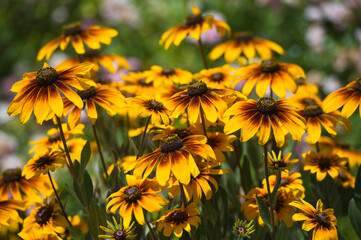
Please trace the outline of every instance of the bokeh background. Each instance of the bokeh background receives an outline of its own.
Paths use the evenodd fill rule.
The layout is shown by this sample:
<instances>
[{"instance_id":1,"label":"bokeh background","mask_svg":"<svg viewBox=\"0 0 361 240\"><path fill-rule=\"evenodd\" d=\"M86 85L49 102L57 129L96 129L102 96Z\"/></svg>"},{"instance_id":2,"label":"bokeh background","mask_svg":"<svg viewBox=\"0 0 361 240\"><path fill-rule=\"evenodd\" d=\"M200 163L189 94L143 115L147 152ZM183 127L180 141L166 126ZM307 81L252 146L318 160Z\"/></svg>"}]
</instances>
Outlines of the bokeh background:
<instances>
[{"instance_id":1,"label":"bokeh background","mask_svg":"<svg viewBox=\"0 0 361 240\"><path fill-rule=\"evenodd\" d=\"M23 73L34 71L42 66L43 62L36 62L37 51L48 42L61 34L62 25L80 21L85 25L99 25L116 29L119 33L110 46L102 46L102 52L123 55L129 60L132 70L147 70L154 64L166 67L179 67L196 73L202 69L202 63L196 43L189 39L181 43L180 47L171 46L167 52L158 44L161 34L171 27L180 23L190 12L192 3L196 3L205 14L213 14L215 18L224 20L231 26L232 32L243 31L253 31L257 36L269 39L278 43L286 49L286 54L280 57L281 61L295 63L301 66L307 73L307 82L319 85L322 97L345 85L361 74L360 48L361 38L361 0L328 1L324 0L223 0L202 1L173 0L50 0L0 0L0 169L19 166L28 160L28 141L36 139L45 134L44 129L49 129L51 124L38 126L32 118L25 126L19 126L18 117L7 117L7 107L15 95L9 91L13 83L21 79ZM353 131L344 138L354 147L361 147L359 116L351 117ZM215 45L221 41L216 32L211 30L202 35L207 53ZM50 65L55 66L65 59L73 56L73 51L70 46L66 52L57 51L50 59ZM113 81L118 81L125 72L121 71L112 76ZM224 60L220 59L210 65L215 66L224 64Z\"/></svg>"}]
</instances>

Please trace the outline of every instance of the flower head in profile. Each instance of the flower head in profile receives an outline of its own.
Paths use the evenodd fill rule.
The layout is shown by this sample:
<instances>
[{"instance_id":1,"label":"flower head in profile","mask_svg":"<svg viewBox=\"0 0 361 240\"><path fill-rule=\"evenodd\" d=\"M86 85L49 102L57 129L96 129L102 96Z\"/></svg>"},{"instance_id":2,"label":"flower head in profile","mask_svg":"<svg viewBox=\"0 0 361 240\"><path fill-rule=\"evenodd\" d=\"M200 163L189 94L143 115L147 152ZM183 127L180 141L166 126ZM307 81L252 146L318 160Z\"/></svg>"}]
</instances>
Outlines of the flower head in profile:
<instances>
[{"instance_id":1,"label":"flower head in profile","mask_svg":"<svg viewBox=\"0 0 361 240\"><path fill-rule=\"evenodd\" d=\"M308 94L317 96L319 91L318 87L317 85L308 83L304 77L298 77L300 78L296 79L296 83L298 86L297 90L295 94Z\"/></svg>"},{"instance_id":2,"label":"flower head in profile","mask_svg":"<svg viewBox=\"0 0 361 240\"><path fill-rule=\"evenodd\" d=\"M7 199L10 192L14 200L26 200L30 205L35 202L42 202L42 194L46 197L50 196L54 193L50 182L47 176L30 177L32 178L27 179L23 176L21 168L15 168L11 169L5 169L0 177L0 199Z\"/></svg>"},{"instance_id":3,"label":"flower head in profile","mask_svg":"<svg viewBox=\"0 0 361 240\"><path fill-rule=\"evenodd\" d=\"M289 160L292 154L293 153L289 153L282 157L282 151L279 151L279 152L278 156L272 149L272 155L269 151L267 156L268 162L268 166L272 169L276 171L289 171L292 167L295 164L300 160L296 159Z\"/></svg>"},{"instance_id":4,"label":"flower head in profile","mask_svg":"<svg viewBox=\"0 0 361 240\"><path fill-rule=\"evenodd\" d=\"M49 170L50 171L54 172L57 166L58 167L62 167L66 162L65 157L65 153L56 149L47 149L45 150L36 152L32 159L30 159L26 165L24 167L22 175L27 179L31 178L34 176L39 176L42 174L47 174Z\"/></svg>"},{"instance_id":5,"label":"flower head in profile","mask_svg":"<svg viewBox=\"0 0 361 240\"><path fill-rule=\"evenodd\" d=\"M330 208L323 210L323 204L320 198L317 202L316 209L310 204L304 200L300 199L299 201L295 201L289 204L299 209L304 213L297 213L293 215L292 219L295 221L305 221L302 226L302 230L309 231L313 229L312 240L324 239L331 240L337 240L338 238L336 226L338 221L334 215L334 210Z\"/></svg>"},{"instance_id":6,"label":"flower head in profile","mask_svg":"<svg viewBox=\"0 0 361 240\"><path fill-rule=\"evenodd\" d=\"M124 96L128 97L141 96L155 96L156 90L155 86L153 81L147 81L147 74L144 73L146 72L129 72L128 75L123 75L122 78L125 82L120 82L116 85L124 95Z\"/></svg>"},{"instance_id":7,"label":"flower head in profile","mask_svg":"<svg viewBox=\"0 0 361 240\"><path fill-rule=\"evenodd\" d=\"M183 184L189 184L191 177L195 177L199 175L200 171L195 161L194 157L198 156L207 159L207 160L216 158L212 148L206 144L207 138L201 135L191 135L182 139L176 134L171 134L160 139L160 147L155 150L154 151L143 156L131 167L134 168L134 175L138 177L148 177L155 167L156 169L156 178L160 185L165 186L170 177L171 173Z\"/></svg>"},{"instance_id":8,"label":"flower head in profile","mask_svg":"<svg viewBox=\"0 0 361 240\"><path fill-rule=\"evenodd\" d=\"M54 68L45 63L44 63L43 67L36 72L25 73L22 80L17 82L12 86L11 91L18 93L8 107L8 113L11 117L20 113L20 122L23 124L28 121L33 110L38 124L42 124L45 119L53 112L56 116L61 117L63 112L63 101L59 92L63 93L66 98L80 108L83 108L83 100L74 92L70 86L78 89L82 89L94 81L78 77L88 73L93 66L91 63L85 63L59 68Z\"/></svg>"},{"instance_id":9,"label":"flower head in profile","mask_svg":"<svg viewBox=\"0 0 361 240\"><path fill-rule=\"evenodd\" d=\"M287 100L283 99L276 101L270 97L264 97L256 101L252 99L237 102L224 113L224 117L234 116L226 123L224 131L227 135L241 129L241 135L240 140L243 142L247 141L255 135L260 129L258 143L262 145L266 144L269 140L271 136L271 129L278 147L282 147L285 142L285 135L287 132L291 133L293 139L300 141L305 129L304 119L295 111L295 107Z\"/></svg>"},{"instance_id":10,"label":"flower head in profile","mask_svg":"<svg viewBox=\"0 0 361 240\"><path fill-rule=\"evenodd\" d=\"M145 224L143 208L147 211L152 213L159 212L168 201L157 193L162 190L157 181L149 179L143 178L141 180L132 175L126 175L127 185L116 192L110 195L107 199L108 204L106 208L107 212L111 212L115 214L119 208L119 215L123 218L124 228L129 228L133 213L140 226Z\"/></svg>"},{"instance_id":11,"label":"flower head in profile","mask_svg":"<svg viewBox=\"0 0 361 240\"><path fill-rule=\"evenodd\" d=\"M198 209L196 204L192 202L186 207L182 204L181 208L177 208L172 210L168 210L156 221L158 224L157 230L161 232L163 229L163 236L169 237L173 230L176 237L180 238L183 234L183 230L190 232L191 230L191 226L197 228L201 221L199 215L200 213Z\"/></svg>"},{"instance_id":12,"label":"flower head in profile","mask_svg":"<svg viewBox=\"0 0 361 240\"><path fill-rule=\"evenodd\" d=\"M249 239L251 238L251 234L255 231L254 227L253 220L247 223L247 221L245 220L240 220L238 218L233 227L233 233L236 235L238 239Z\"/></svg>"},{"instance_id":13,"label":"flower head in profile","mask_svg":"<svg viewBox=\"0 0 361 240\"><path fill-rule=\"evenodd\" d=\"M324 99L322 107L326 113L332 112L342 107L341 114L344 117L349 118L356 110L360 106L361 102L361 77L359 77L355 80L344 87L334 92L329 95ZM361 118L361 108L359 108L360 116Z\"/></svg>"},{"instance_id":14,"label":"flower head in profile","mask_svg":"<svg viewBox=\"0 0 361 240\"><path fill-rule=\"evenodd\" d=\"M252 92L250 91L255 87L257 95L260 97L264 97L266 92L269 87L271 87L271 89L278 97L283 98L286 96L286 90L287 90L293 93L297 91L297 85L295 80L301 77L305 77L305 74L302 68L297 65L288 63L282 63L275 59L271 59L267 60L263 60L258 63L254 63L248 66L242 67L237 69L234 74L239 76L238 81L246 80L241 92L247 96Z\"/></svg>"},{"instance_id":15,"label":"flower head in profile","mask_svg":"<svg viewBox=\"0 0 361 240\"><path fill-rule=\"evenodd\" d=\"M84 42L90 49L100 49L101 45L99 44L101 43L109 45L112 38L118 35L118 33L115 29L101 27L96 25L86 28L82 27L80 23L76 22L68 25L63 26L63 34L51 41L47 44L41 48L37 56L37 60L40 61L45 57L47 61L54 51L60 46L60 50L65 51L70 41L77 54L85 54Z\"/></svg>"},{"instance_id":16,"label":"flower head in profile","mask_svg":"<svg viewBox=\"0 0 361 240\"><path fill-rule=\"evenodd\" d=\"M1 211L0 220L0 233L2 229L2 226L10 226L10 222L13 221L20 223L22 222L22 219L17 211L18 210L24 211L25 209L25 203L26 202L17 200L4 198L0 197L0 213Z\"/></svg>"},{"instance_id":17,"label":"flower head in profile","mask_svg":"<svg viewBox=\"0 0 361 240\"><path fill-rule=\"evenodd\" d=\"M63 232L68 225L67 220L61 214L61 209L59 205L55 201L53 198L48 204L46 199L43 204L37 203L35 208L31 211L29 216L25 219L23 224L23 228L20 234L31 234L33 231L40 235L51 235L57 237L59 240L58 234Z\"/></svg>"},{"instance_id":18,"label":"flower head in profile","mask_svg":"<svg viewBox=\"0 0 361 240\"><path fill-rule=\"evenodd\" d=\"M284 54L284 50L281 46L274 42L254 36L252 32L238 32L240 33L235 33L233 39L232 39L220 44L213 48L208 57L213 61L224 55L226 62L230 63L235 61L242 53L248 59L254 59L257 55L264 59L269 59L273 57L271 52L276 52L283 55Z\"/></svg>"},{"instance_id":19,"label":"flower head in profile","mask_svg":"<svg viewBox=\"0 0 361 240\"><path fill-rule=\"evenodd\" d=\"M159 125L163 122L166 127L169 123L169 119L170 111L167 109L170 109L166 106L166 102L159 97L158 96L150 98L148 97L139 96L132 98L128 98L127 101L129 103L129 107L134 111L138 113L141 118L144 118L151 117L151 124L159 124Z\"/></svg>"},{"instance_id":20,"label":"flower head in profile","mask_svg":"<svg viewBox=\"0 0 361 240\"><path fill-rule=\"evenodd\" d=\"M120 218L120 221L118 225L118 223L114 216L113 217L113 221L114 225L108 221L107 222L109 228L103 227L105 226L99 226L102 230L111 235L98 235L99 238L103 239L122 240L134 239L137 235L138 234L133 233L135 229L134 222L128 227L124 227L122 222L122 218Z\"/></svg>"},{"instance_id":21,"label":"flower head in profile","mask_svg":"<svg viewBox=\"0 0 361 240\"><path fill-rule=\"evenodd\" d=\"M164 86L165 84L169 84L173 83L178 84L189 84L192 80L193 74L190 72L183 70L179 68L165 68L155 65L151 67L151 70L145 72L146 76L146 82L153 82L155 86Z\"/></svg>"},{"instance_id":22,"label":"flower head in profile","mask_svg":"<svg viewBox=\"0 0 361 240\"><path fill-rule=\"evenodd\" d=\"M347 161L347 158L342 158L337 155L326 153L317 153L311 151L311 150L306 153L303 154L303 156L304 160L302 161L304 165L304 169L305 171L310 170L312 174L316 173L316 177L318 181L322 181L326 176L327 174L334 178L334 179L338 177L340 171L345 169L345 165Z\"/></svg>"},{"instance_id":23,"label":"flower head in profile","mask_svg":"<svg viewBox=\"0 0 361 240\"><path fill-rule=\"evenodd\" d=\"M194 203L199 204L203 194L208 201L212 196L212 184L216 192L218 189L218 182L214 179L212 175L222 175L229 172L228 171L217 168L222 164L218 162L212 162L208 163L205 161L196 161L199 168L200 173L196 176L191 178L189 184L183 185L184 189L185 196L188 203L192 198ZM177 196L180 192L180 185L178 180L173 181L171 187L169 191L169 195L173 198Z\"/></svg>"},{"instance_id":24,"label":"flower head in profile","mask_svg":"<svg viewBox=\"0 0 361 240\"><path fill-rule=\"evenodd\" d=\"M102 108L107 111L108 115L113 116L115 115L118 109L125 106L124 96L120 92L114 88L106 85L96 84L96 86L92 86L87 89L77 91L77 95L84 101L84 105L86 108L87 115L90 120L93 126L98 118L98 116L96 105L98 105ZM70 128L74 128L78 124L80 120L81 112L84 108L80 108L72 102L67 99L68 98L63 98L64 104L64 111L63 116L65 117L69 112L68 120L68 124Z\"/></svg>"},{"instance_id":25,"label":"flower head in profile","mask_svg":"<svg viewBox=\"0 0 361 240\"><path fill-rule=\"evenodd\" d=\"M301 173L299 172L294 172L290 173L286 172L282 172L281 175L281 179L280 184L278 190L281 191L289 192L293 192L296 194L298 194L303 197L305 196L305 188L303 185L303 181L301 178ZM270 174L269 179L270 190L273 191L273 190L276 185L277 178L276 175L271 175ZM263 179L262 184L263 184L263 188L266 189L267 185L266 184L266 179Z\"/></svg>"},{"instance_id":26,"label":"flower head in profile","mask_svg":"<svg viewBox=\"0 0 361 240\"><path fill-rule=\"evenodd\" d=\"M215 88L231 88L231 87L236 80L237 82L237 76L233 74L233 70L234 72L235 68L228 65L225 65L221 67L217 67L209 69L204 69L195 75L194 78L200 81L202 81L206 83L208 87Z\"/></svg>"},{"instance_id":27,"label":"flower head in profile","mask_svg":"<svg viewBox=\"0 0 361 240\"><path fill-rule=\"evenodd\" d=\"M227 152L235 150L231 144L231 143L235 141L238 138L234 135L227 135L223 133L219 132L208 132L207 135L208 136L207 140L207 144L211 146L211 147L215 153L217 161L221 162L225 162L226 158L223 152Z\"/></svg>"},{"instance_id":28,"label":"flower head in profile","mask_svg":"<svg viewBox=\"0 0 361 240\"><path fill-rule=\"evenodd\" d=\"M198 40L200 39L200 35L206 31L213 28L215 25L217 32L221 33L221 38L226 33L230 34L230 28L227 23L219 20L215 20L213 16L211 15L206 16L202 16L202 14L196 5L193 5L192 14L188 15L185 22L170 29L165 32L161 37L159 44L161 45L165 44L165 49L168 49L173 42L175 46L178 46L184 38L189 35L192 39Z\"/></svg>"},{"instance_id":29,"label":"flower head in profile","mask_svg":"<svg viewBox=\"0 0 361 240\"><path fill-rule=\"evenodd\" d=\"M71 58L63 62L57 67L61 68L63 66L72 65L76 65L82 62L88 62L94 64L94 66L91 70L92 75L93 75L99 71L100 66L104 67L105 69L111 73L115 73L118 70L123 68L128 69L129 69L129 65L127 61L124 57L114 54L103 54L96 50L91 49L86 51L84 54L79 54L77 57ZM114 63L116 63L116 67L114 67Z\"/></svg>"},{"instance_id":30,"label":"flower head in profile","mask_svg":"<svg viewBox=\"0 0 361 240\"><path fill-rule=\"evenodd\" d=\"M201 115L201 110L202 110L207 120L213 123L217 121L219 113L221 116L227 108L227 104L221 97L232 90L221 89L209 88L205 82L201 81L194 80L188 85L186 90L177 93L172 96L168 101L170 109L174 109L172 116L177 117L186 111L186 107L188 110L188 117L190 122L195 123Z\"/></svg>"}]
</instances>

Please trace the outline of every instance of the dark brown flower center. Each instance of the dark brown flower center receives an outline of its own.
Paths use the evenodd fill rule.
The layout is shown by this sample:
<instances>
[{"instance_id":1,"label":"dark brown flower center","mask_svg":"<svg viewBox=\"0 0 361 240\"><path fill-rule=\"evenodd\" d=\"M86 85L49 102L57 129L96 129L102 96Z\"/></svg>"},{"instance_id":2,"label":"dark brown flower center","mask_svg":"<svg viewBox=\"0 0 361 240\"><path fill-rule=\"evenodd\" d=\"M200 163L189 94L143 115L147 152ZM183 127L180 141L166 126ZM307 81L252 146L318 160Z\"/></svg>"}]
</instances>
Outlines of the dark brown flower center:
<instances>
[{"instance_id":1,"label":"dark brown flower center","mask_svg":"<svg viewBox=\"0 0 361 240\"><path fill-rule=\"evenodd\" d=\"M236 230L238 234L242 234L246 233L247 229L243 227L240 226L236 228Z\"/></svg>"},{"instance_id":2,"label":"dark brown flower center","mask_svg":"<svg viewBox=\"0 0 361 240\"><path fill-rule=\"evenodd\" d=\"M301 77L295 80L295 81L297 85L305 85L306 83L306 82L305 78Z\"/></svg>"},{"instance_id":3,"label":"dark brown flower center","mask_svg":"<svg viewBox=\"0 0 361 240\"><path fill-rule=\"evenodd\" d=\"M176 134L171 134L166 137L160 139L160 148L163 153L170 153L180 149L183 147L183 143L180 137Z\"/></svg>"},{"instance_id":4,"label":"dark brown flower center","mask_svg":"<svg viewBox=\"0 0 361 240\"><path fill-rule=\"evenodd\" d=\"M194 26L203 22L204 20L202 16L203 15L196 15L190 14L192 15L188 15L186 19L186 26L189 27Z\"/></svg>"},{"instance_id":5,"label":"dark brown flower center","mask_svg":"<svg viewBox=\"0 0 361 240\"><path fill-rule=\"evenodd\" d=\"M184 128L178 128L173 131L173 132L179 136L179 138L184 139L186 137L190 136L191 134L191 133L188 129Z\"/></svg>"},{"instance_id":6,"label":"dark brown flower center","mask_svg":"<svg viewBox=\"0 0 361 240\"><path fill-rule=\"evenodd\" d=\"M342 182L346 182L348 179L347 175L344 173L340 171L338 175L338 179L342 181Z\"/></svg>"},{"instance_id":7,"label":"dark brown flower center","mask_svg":"<svg viewBox=\"0 0 361 240\"><path fill-rule=\"evenodd\" d=\"M41 157L37 160L35 162L35 166L38 168L43 168L48 165L50 164L50 158L48 156L44 156L42 157Z\"/></svg>"},{"instance_id":8,"label":"dark brown flower center","mask_svg":"<svg viewBox=\"0 0 361 240\"><path fill-rule=\"evenodd\" d=\"M21 169L19 168L15 168L13 169L7 169L3 171L3 180L5 183L16 182L20 180L22 178L21 173Z\"/></svg>"},{"instance_id":9,"label":"dark brown flower center","mask_svg":"<svg viewBox=\"0 0 361 240\"><path fill-rule=\"evenodd\" d=\"M350 149L350 144L347 143L343 141L340 140L336 142L335 145L340 148L345 149Z\"/></svg>"},{"instance_id":10,"label":"dark brown flower center","mask_svg":"<svg viewBox=\"0 0 361 240\"><path fill-rule=\"evenodd\" d=\"M163 104L155 100L152 100L148 101L148 108L150 108L152 110L159 111L164 110L164 108Z\"/></svg>"},{"instance_id":11,"label":"dark brown flower center","mask_svg":"<svg viewBox=\"0 0 361 240\"><path fill-rule=\"evenodd\" d=\"M163 69L161 73L163 73L161 74L168 77L174 75L175 73L174 69L166 68L164 69Z\"/></svg>"},{"instance_id":12,"label":"dark brown flower center","mask_svg":"<svg viewBox=\"0 0 361 240\"><path fill-rule=\"evenodd\" d=\"M87 51L83 54L80 54L79 57L84 60L85 59L91 59L95 57L99 56L99 54L100 54L98 50L90 49L89 50L85 50Z\"/></svg>"},{"instance_id":13,"label":"dark brown flower center","mask_svg":"<svg viewBox=\"0 0 361 240\"><path fill-rule=\"evenodd\" d=\"M216 73L211 75L211 80L215 82L219 82L223 81L224 77L223 73Z\"/></svg>"},{"instance_id":14,"label":"dark brown flower center","mask_svg":"<svg viewBox=\"0 0 361 240\"><path fill-rule=\"evenodd\" d=\"M361 91L361 77L359 77L354 81L356 81L355 86L355 88L359 91Z\"/></svg>"},{"instance_id":15,"label":"dark brown flower center","mask_svg":"<svg viewBox=\"0 0 361 240\"><path fill-rule=\"evenodd\" d=\"M141 192L138 186L131 186L133 187L128 187L124 192L124 197L126 202L134 203L135 202L141 198Z\"/></svg>"},{"instance_id":16,"label":"dark brown flower center","mask_svg":"<svg viewBox=\"0 0 361 240\"><path fill-rule=\"evenodd\" d=\"M81 97L81 99L85 100L93 97L96 95L96 91L95 86L94 88L93 86L88 89L84 90L77 90L77 94Z\"/></svg>"},{"instance_id":17,"label":"dark brown flower center","mask_svg":"<svg viewBox=\"0 0 361 240\"><path fill-rule=\"evenodd\" d=\"M315 103L309 103L311 104L306 104L304 110L303 114L307 117L315 117L320 116L323 112L322 107L319 105Z\"/></svg>"},{"instance_id":18,"label":"dark brown flower center","mask_svg":"<svg viewBox=\"0 0 361 240\"><path fill-rule=\"evenodd\" d=\"M261 66L261 71L263 72L272 73L276 72L279 68L279 62L275 59L272 59L268 60L263 60L261 63L260 68Z\"/></svg>"},{"instance_id":19,"label":"dark brown flower center","mask_svg":"<svg viewBox=\"0 0 361 240\"><path fill-rule=\"evenodd\" d=\"M281 161L274 161L274 163L273 163L276 168L282 168L287 166L287 164L285 162Z\"/></svg>"},{"instance_id":20,"label":"dark brown flower center","mask_svg":"<svg viewBox=\"0 0 361 240\"><path fill-rule=\"evenodd\" d=\"M315 215L315 218L318 223L319 224L324 227L329 228L331 227L331 220L327 213L323 212L319 212L317 211Z\"/></svg>"},{"instance_id":21,"label":"dark brown flower center","mask_svg":"<svg viewBox=\"0 0 361 240\"><path fill-rule=\"evenodd\" d=\"M125 240L126 238L126 232L123 230L118 230L114 232L113 235L114 239L117 240Z\"/></svg>"},{"instance_id":22,"label":"dark brown flower center","mask_svg":"<svg viewBox=\"0 0 361 240\"><path fill-rule=\"evenodd\" d=\"M245 43L251 41L253 38L253 33L249 31L245 31L247 32L242 32L235 34L235 38L234 36L235 41L237 41L237 43L243 43L241 42Z\"/></svg>"},{"instance_id":23,"label":"dark brown flower center","mask_svg":"<svg viewBox=\"0 0 361 240\"><path fill-rule=\"evenodd\" d=\"M208 89L206 83L205 83L201 81L194 81L188 85L188 95L191 96L200 96L206 93L207 93Z\"/></svg>"},{"instance_id":24,"label":"dark brown flower center","mask_svg":"<svg viewBox=\"0 0 361 240\"><path fill-rule=\"evenodd\" d=\"M49 143L53 143L56 142L61 141L61 136L59 132L56 133L50 136L48 136L48 141Z\"/></svg>"},{"instance_id":25,"label":"dark brown flower center","mask_svg":"<svg viewBox=\"0 0 361 240\"><path fill-rule=\"evenodd\" d=\"M138 83L139 83L139 85L147 87L152 86L153 86L153 82L148 82L147 84L146 79L147 78L143 78L141 79L140 79Z\"/></svg>"},{"instance_id":26,"label":"dark brown flower center","mask_svg":"<svg viewBox=\"0 0 361 240\"><path fill-rule=\"evenodd\" d=\"M82 31L81 26L79 22L75 22L77 23L73 23L68 25L63 26L63 32L65 36L74 36L79 34L83 32Z\"/></svg>"},{"instance_id":27,"label":"dark brown flower center","mask_svg":"<svg viewBox=\"0 0 361 240\"><path fill-rule=\"evenodd\" d=\"M54 212L53 213L53 209L49 206L42 206L37 212L35 218L35 219L38 224L42 226L42 225L47 224L52 217Z\"/></svg>"},{"instance_id":28,"label":"dark brown flower center","mask_svg":"<svg viewBox=\"0 0 361 240\"><path fill-rule=\"evenodd\" d=\"M304 98L303 97L302 102L304 105L316 103L314 99L310 98Z\"/></svg>"},{"instance_id":29,"label":"dark brown flower center","mask_svg":"<svg viewBox=\"0 0 361 240\"><path fill-rule=\"evenodd\" d=\"M326 157L322 157L318 160L318 164L320 168L322 171L330 169L331 165L331 160L328 158Z\"/></svg>"},{"instance_id":30,"label":"dark brown flower center","mask_svg":"<svg viewBox=\"0 0 361 240\"><path fill-rule=\"evenodd\" d=\"M186 222L189 217L187 212L179 209L180 210L175 210L170 214L167 216L165 220L166 222L175 223L177 225Z\"/></svg>"},{"instance_id":31,"label":"dark brown flower center","mask_svg":"<svg viewBox=\"0 0 361 240\"><path fill-rule=\"evenodd\" d=\"M260 113L265 114L272 115L270 114L275 114L277 111L277 106L276 102L273 98L269 97L263 97L265 98L260 98L257 103L257 108Z\"/></svg>"},{"instance_id":32,"label":"dark brown flower center","mask_svg":"<svg viewBox=\"0 0 361 240\"><path fill-rule=\"evenodd\" d=\"M287 178L281 178L280 186L284 186L288 184L289 184L289 179Z\"/></svg>"},{"instance_id":33,"label":"dark brown flower center","mask_svg":"<svg viewBox=\"0 0 361 240\"><path fill-rule=\"evenodd\" d=\"M57 81L58 77L58 73L57 72L54 68L50 67L46 67L39 69L36 74L36 80L39 86L49 86L53 84Z\"/></svg>"},{"instance_id":34,"label":"dark brown flower center","mask_svg":"<svg viewBox=\"0 0 361 240\"><path fill-rule=\"evenodd\" d=\"M213 136L209 136L209 138L207 140L207 144L211 146L213 148L217 147L221 144L220 139L217 139L217 138Z\"/></svg>"}]
</instances>

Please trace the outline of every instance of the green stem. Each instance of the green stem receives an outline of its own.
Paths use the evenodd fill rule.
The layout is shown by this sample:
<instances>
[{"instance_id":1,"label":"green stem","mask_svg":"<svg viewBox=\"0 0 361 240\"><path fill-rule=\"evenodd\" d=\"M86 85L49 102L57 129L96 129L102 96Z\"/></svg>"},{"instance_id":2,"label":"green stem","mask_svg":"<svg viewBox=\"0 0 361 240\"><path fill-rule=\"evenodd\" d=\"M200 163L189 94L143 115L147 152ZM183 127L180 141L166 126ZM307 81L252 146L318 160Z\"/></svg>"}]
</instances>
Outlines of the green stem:
<instances>
[{"instance_id":1,"label":"green stem","mask_svg":"<svg viewBox=\"0 0 361 240\"><path fill-rule=\"evenodd\" d=\"M89 212L89 205L86 198L84 191L84 189L82 188L76 175L75 176L74 166L72 162L68 146L67 145L64 133L62 127L60 118L57 116L56 115L57 122L61 137L64 147L68 161L66 162L68 163L67 165L70 172L72 176L73 180L76 184L78 188L79 189L83 200L86 206L86 208Z\"/></svg>"},{"instance_id":2,"label":"green stem","mask_svg":"<svg viewBox=\"0 0 361 240\"><path fill-rule=\"evenodd\" d=\"M268 162L267 159L267 142L264 146L264 160L265 176L267 188L268 196L267 194L268 201L270 208L270 220L272 228L271 234L273 240L275 239L275 232L274 219L273 206L271 198L271 194L269 180Z\"/></svg>"},{"instance_id":3,"label":"green stem","mask_svg":"<svg viewBox=\"0 0 361 240\"><path fill-rule=\"evenodd\" d=\"M200 106L200 113L202 122L202 126L204 134L207 138L208 139L207 133L205 120L202 106Z\"/></svg>"},{"instance_id":4,"label":"green stem","mask_svg":"<svg viewBox=\"0 0 361 240\"><path fill-rule=\"evenodd\" d=\"M71 223L68 218L68 215L67 215L64 207L57 192L55 187L49 170L48 171L48 176L54 192L58 202L61 208L63 215L68 223L69 225L69 226L73 227Z\"/></svg>"},{"instance_id":5,"label":"green stem","mask_svg":"<svg viewBox=\"0 0 361 240\"><path fill-rule=\"evenodd\" d=\"M150 122L151 116L149 116L146 123L144 131L142 135L141 141L138 148L138 152L137 156L136 160L137 159L141 156L142 156L144 142L148 127L148 126Z\"/></svg>"},{"instance_id":6,"label":"green stem","mask_svg":"<svg viewBox=\"0 0 361 240\"><path fill-rule=\"evenodd\" d=\"M157 240L157 239L153 230L150 225L148 220L144 212L144 219L147 226L150 232L153 239L153 240Z\"/></svg>"},{"instance_id":7,"label":"green stem","mask_svg":"<svg viewBox=\"0 0 361 240\"><path fill-rule=\"evenodd\" d=\"M201 53L202 59L205 69L208 69L208 66L205 53L204 51L203 44L201 40L201 38L199 38L198 43L199 48Z\"/></svg>"},{"instance_id":8,"label":"green stem","mask_svg":"<svg viewBox=\"0 0 361 240\"><path fill-rule=\"evenodd\" d=\"M320 152L320 148L318 140L315 145L316 145L316 150L318 154Z\"/></svg>"},{"instance_id":9,"label":"green stem","mask_svg":"<svg viewBox=\"0 0 361 240\"><path fill-rule=\"evenodd\" d=\"M95 125L91 124L94 136L94 137L96 141L97 146L100 157L104 172L106 176L106 180L108 181L109 177L104 159L104 156L103 155L101 146L99 140L96 128L95 129Z\"/></svg>"}]
</instances>

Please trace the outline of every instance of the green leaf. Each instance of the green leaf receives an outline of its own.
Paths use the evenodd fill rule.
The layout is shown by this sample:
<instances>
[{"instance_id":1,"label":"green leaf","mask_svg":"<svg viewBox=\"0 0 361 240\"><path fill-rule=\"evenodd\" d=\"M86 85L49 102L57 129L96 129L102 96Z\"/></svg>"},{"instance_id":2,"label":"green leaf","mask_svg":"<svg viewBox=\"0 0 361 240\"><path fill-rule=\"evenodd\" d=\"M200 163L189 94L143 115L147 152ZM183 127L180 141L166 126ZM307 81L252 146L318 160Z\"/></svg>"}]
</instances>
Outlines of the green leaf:
<instances>
[{"instance_id":1,"label":"green leaf","mask_svg":"<svg viewBox=\"0 0 361 240\"><path fill-rule=\"evenodd\" d=\"M138 155L138 150L133 140L129 137L128 136L129 142L133 150L135 155Z\"/></svg>"},{"instance_id":2,"label":"green leaf","mask_svg":"<svg viewBox=\"0 0 361 240\"><path fill-rule=\"evenodd\" d=\"M228 218L229 214L228 209L229 211L228 202L228 196L226 190L221 186L219 186L218 192L217 196L220 196L220 198L222 201L222 205L221 209L223 209L221 217L222 215L223 217L223 232L222 234L224 239L227 233L228 229ZM221 221L222 223L222 220Z\"/></svg>"},{"instance_id":3,"label":"green leaf","mask_svg":"<svg viewBox=\"0 0 361 240\"><path fill-rule=\"evenodd\" d=\"M89 231L91 235L92 235L94 239L98 239L98 235L102 234L102 231L100 230L100 226L102 226L106 227L107 225L106 221L106 217L102 208L94 201L93 201L90 206L90 208L89 217L87 222Z\"/></svg>"},{"instance_id":4,"label":"green leaf","mask_svg":"<svg viewBox=\"0 0 361 240\"><path fill-rule=\"evenodd\" d=\"M272 206L275 206L276 201L277 197L278 190L281 182L281 171L277 171L276 174L276 183L271 195L271 202Z\"/></svg>"},{"instance_id":5,"label":"green leaf","mask_svg":"<svg viewBox=\"0 0 361 240\"><path fill-rule=\"evenodd\" d=\"M85 193L88 204L90 204L93 196L93 184L91 179L87 171L85 171L84 174L83 182L83 186Z\"/></svg>"},{"instance_id":6,"label":"green leaf","mask_svg":"<svg viewBox=\"0 0 361 240\"><path fill-rule=\"evenodd\" d=\"M78 161L74 161L74 169L75 175L76 175L79 180L80 178L80 165Z\"/></svg>"},{"instance_id":7,"label":"green leaf","mask_svg":"<svg viewBox=\"0 0 361 240\"><path fill-rule=\"evenodd\" d=\"M282 221L277 231L276 240L280 240L289 239L289 230L283 221Z\"/></svg>"},{"instance_id":8,"label":"green leaf","mask_svg":"<svg viewBox=\"0 0 361 240\"><path fill-rule=\"evenodd\" d=\"M256 201L258 206L259 212L260 215L262 219L266 225L271 231L272 229L270 222L270 213L269 209L264 201L261 199L256 195Z\"/></svg>"},{"instance_id":9,"label":"green leaf","mask_svg":"<svg viewBox=\"0 0 361 240\"><path fill-rule=\"evenodd\" d=\"M90 160L91 152L90 142L88 140L87 142L83 148L81 153L80 170L80 179L82 179L84 172L89 161Z\"/></svg>"},{"instance_id":10,"label":"green leaf","mask_svg":"<svg viewBox=\"0 0 361 240\"><path fill-rule=\"evenodd\" d=\"M250 190L253 185L251 173L251 168L249 159L246 154L242 157L241 166L242 164L240 173L243 181L241 184L246 194Z\"/></svg>"},{"instance_id":11,"label":"green leaf","mask_svg":"<svg viewBox=\"0 0 361 240\"><path fill-rule=\"evenodd\" d=\"M355 201L355 199L351 199L348 209L349 217L351 221L351 223L355 231L359 238L361 238L361 211L358 207Z\"/></svg>"},{"instance_id":12,"label":"green leaf","mask_svg":"<svg viewBox=\"0 0 361 240\"><path fill-rule=\"evenodd\" d=\"M361 205L361 167L359 167L358 170L356 177L354 193L354 198L356 202L360 207Z\"/></svg>"},{"instance_id":13,"label":"green leaf","mask_svg":"<svg viewBox=\"0 0 361 240\"><path fill-rule=\"evenodd\" d=\"M69 234L70 232L71 239L78 240L82 239L83 235L83 234L79 228L74 227L70 227L68 228L69 230Z\"/></svg>"}]
</instances>

